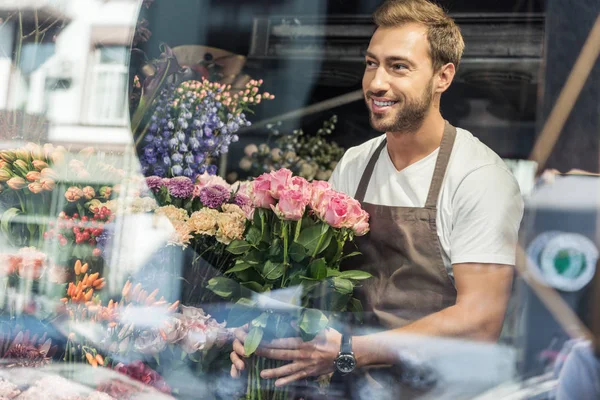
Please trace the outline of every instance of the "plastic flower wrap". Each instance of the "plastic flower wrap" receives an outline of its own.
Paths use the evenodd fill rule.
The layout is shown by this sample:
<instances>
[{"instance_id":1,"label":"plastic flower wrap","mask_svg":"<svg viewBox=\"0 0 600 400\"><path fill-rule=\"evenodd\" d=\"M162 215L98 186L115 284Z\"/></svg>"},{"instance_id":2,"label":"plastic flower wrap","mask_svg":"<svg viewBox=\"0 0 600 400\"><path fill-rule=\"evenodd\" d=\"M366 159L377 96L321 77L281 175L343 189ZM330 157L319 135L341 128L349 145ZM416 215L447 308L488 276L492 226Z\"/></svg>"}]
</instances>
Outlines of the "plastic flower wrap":
<instances>
[{"instance_id":1,"label":"plastic flower wrap","mask_svg":"<svg viewBox=\"0 0 600 400\"><path fill-rule=\"evenodd\" d=\"M239 162L239 168L249 176L255 177L263 173L283 168L290 169L293 173L310 181L314 179L321 180L328 180L338 162L344 154L344 149L338 146L335 142L328 140L327 136L331 135L337 122L337 116L333 115L329 120L324 122L322 127L313 135L306 135L302 129L295 130L290 134L282 135L279 130L281 124L267 126L269 130L269 138L267 142L259 145L252 144L245 146L245 155ZM273 137L277 138L271 143Z\"/></svg>"},{"instance_id":2,"label":"plastic flower wrap","mask_svg":"<svg viewBox=\"0 0 600 400\"><path fill-rule=\"evenodd\" d=\"M245 113L254 105L259 104L262 100L273 99L273 95L258 92L263 81L251 80L243 91L231 92L231 86L212 83L205 79L201 81L187 81L177 86L172 84L164 87L156 98L153 112L146 132L137 137L140 143L140 156L143 172L146 176L155 175L161 177L185 176L191 178L206 171L212 175L216 174L217 167L214 163L216 157L227 152L230 144L238 140L237 131L242 127L250 125Z\"/></svg>"}]
</instances>

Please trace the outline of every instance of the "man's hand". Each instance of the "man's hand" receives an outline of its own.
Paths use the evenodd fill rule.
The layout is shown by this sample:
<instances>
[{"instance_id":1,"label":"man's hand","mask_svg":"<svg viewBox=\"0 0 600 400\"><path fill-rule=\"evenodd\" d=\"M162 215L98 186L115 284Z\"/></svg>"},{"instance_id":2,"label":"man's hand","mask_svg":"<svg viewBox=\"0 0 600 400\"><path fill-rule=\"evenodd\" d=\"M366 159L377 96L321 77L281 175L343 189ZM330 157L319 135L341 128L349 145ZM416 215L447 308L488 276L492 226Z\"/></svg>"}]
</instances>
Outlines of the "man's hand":
<instances>
[{"instance_id":1,"label":"man's hand","mask_svg":"<svg viewBox=\"0 0 600 400\"><path fill-rule=\"evenodd\" d=\"M276 386L282 386L310 376L318 376L333 372L334 368L334 361L339 354L341 343L341 334L333 329L327 329L322 332L311 341L305 342L299 338L276 339L270 342L261 344L256 352L257 355L276 360L291 361L291 363L278 368L262 371L260 376L264 379L271 379L278 378L275 383ZM233 344L233 352L229 355L232 362L231 377L239 377L241 372L245 367L244 358L244 343L247 333L244 329L238 329L236 333L236 338Z\"/></svg>"}]
</instances>

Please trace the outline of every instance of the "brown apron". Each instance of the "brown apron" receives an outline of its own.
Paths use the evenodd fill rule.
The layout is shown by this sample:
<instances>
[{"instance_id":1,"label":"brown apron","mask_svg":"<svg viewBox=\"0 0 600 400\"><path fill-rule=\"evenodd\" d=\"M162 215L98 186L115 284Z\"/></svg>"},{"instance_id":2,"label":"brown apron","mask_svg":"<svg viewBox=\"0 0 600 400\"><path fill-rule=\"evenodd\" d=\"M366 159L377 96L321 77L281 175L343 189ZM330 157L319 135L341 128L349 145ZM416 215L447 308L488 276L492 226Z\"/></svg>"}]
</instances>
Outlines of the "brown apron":
<instances>
[{"instance_id":1,"label":"brown apron","mask_svg":"<svg viewBox=\"0 0 600 400\"><path fill-rule=\"evenodd\" d=\"M441 253L441 248L436 228L437 202L456 136L456 129L446 121L446 123L425 207L402 207L371 204L363 201L377 161L381 153L386 147L387 140L383 141L371 157L359 183L355 197L369 214L370 231L367 235L357 238L358 249L362 254L348 260L347 268L359 268L372 274L373 278L366 280L363 285L355 290L355 294L362 302L365 313L364 322L367 328L391 329L398 328L455 304L457 295L455 287L447 272ZM370 385L357 386L364 379L354 375L352 398L389 398L398 398L400 392L404 393L403 398L412 398L411 390L400 388L396 373L390 369L376 370L370 369L367 381L379 381L379 388L387 393L377 391Z\"/></svg>"}]
</instances>

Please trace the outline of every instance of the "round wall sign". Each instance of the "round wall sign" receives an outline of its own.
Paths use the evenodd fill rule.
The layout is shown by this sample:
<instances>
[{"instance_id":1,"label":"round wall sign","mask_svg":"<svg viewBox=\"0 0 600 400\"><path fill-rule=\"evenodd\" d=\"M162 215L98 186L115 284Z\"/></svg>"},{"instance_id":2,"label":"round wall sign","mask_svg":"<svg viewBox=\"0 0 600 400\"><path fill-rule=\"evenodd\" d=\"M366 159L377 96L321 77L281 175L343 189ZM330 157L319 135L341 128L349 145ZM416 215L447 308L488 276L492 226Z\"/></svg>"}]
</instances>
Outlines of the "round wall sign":
<instances>
[{"instance_id":1,"label":"round wall sign","mask_svg":"<svg viewBox=\"0 0 600 400\"><path fill-rule=\"evenodd\" d=\"M574 233L553 233L547 236L545 245L539 254L539 267L546 282L553 287L565 291L576 291L581 289L587 285L592 279L594 275L598 258L598 250L594 243L586 237L580 234Z\"/></svg>"}]
</instances>

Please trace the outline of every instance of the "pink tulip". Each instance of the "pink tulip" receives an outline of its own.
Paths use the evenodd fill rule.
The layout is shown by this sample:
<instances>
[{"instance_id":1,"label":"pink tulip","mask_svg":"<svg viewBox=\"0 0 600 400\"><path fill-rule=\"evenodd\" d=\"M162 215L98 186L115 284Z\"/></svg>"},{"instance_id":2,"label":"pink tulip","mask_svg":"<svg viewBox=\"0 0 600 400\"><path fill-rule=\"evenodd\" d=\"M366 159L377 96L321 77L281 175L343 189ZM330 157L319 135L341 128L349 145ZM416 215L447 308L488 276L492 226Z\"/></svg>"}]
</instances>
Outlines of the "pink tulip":
<instances>
[{"instance_id":1,"label":"pink tulip","mask_svg":"<svg viewBox=\"0 0 600 400\"><path fill-rule=\"evenodd\" d=\"M43 190L47 191L51 191L54 190L55 186L55 182L53 179L49 178L42 178L40 181L41 187L42 185Z\"/></svg>"},{"instance_id":2,"label":"pink tulip","mask_svg":"<svg viewBox=\"0 0 600 400\"><path fill-rule=\"evenodd\" d=\"M42 169L48 168L48 164L45 162L41 160L34 160L33 159L32 164L38 171L44 170Z\"/></svg>"},{"instance_id":3,"label":"pink tulip","mask_svg":"<svg viewBox=\"0 0 600 400\"><path fill-rule=\"evenodd\" d=\"M95 197L95 191L91 186L87 186L82 189L82 190L84 197L89 200Z\"/></svg>"},{"instance_id":4,"label":"pink tulip","mask_svg":"<svg viewBox=\"0 0 600 400\"><path fill-rule=\"evenodd\" d=\"M75 202L79 200L80 200L83 195L83 191L79 188L74 186L70 186L65 193L65 197L68 202Z\"/></svg>"},{"instance_id":5,"label":"pink tulip","mask_svg":"<svg viewBox=\"0 0 600 400\"><path fill-rule=\"evenodd\" d=\"M304 194L302 191L293 189L283 189L280 193L279 201L276 206L271 205L272 210L282 219L297 221L301 219L304 213L306 205Z\"/></svg>"},{"instance_id":6,"label":"pink tulip","mask_svg":"<svg viewBox=\"0 0 600 400\"><path fill-rule=\"evenodd\" d=\"M42 187L41 183L37 182L33 182L28 184L28 188L32 193L37 194L43 191L43 187Z\"/></svg>"},{"instance_id":7,"label":"pink tulip","mask_svg":"<svg viewBox=\"0 0 600 400\"><path fill-rule=\"evenodd\" d=\"M36 171L29 171L26 175L26 179L30 182L32 182L36 181L40 179L40 172Z\"/></svg>"},{"instance_id":8,"label":"pink tulip","mask_svg":"<svg viewBox=\"0 0 600 400\"><path fill-rule=\"evenodd\" d=\"M15 190L19 190L23 188L28 185L27 184L26 182L23 178L19 177L14 177L10 179L5 183L12 189Z\"/></svg>"}]
</instances>

